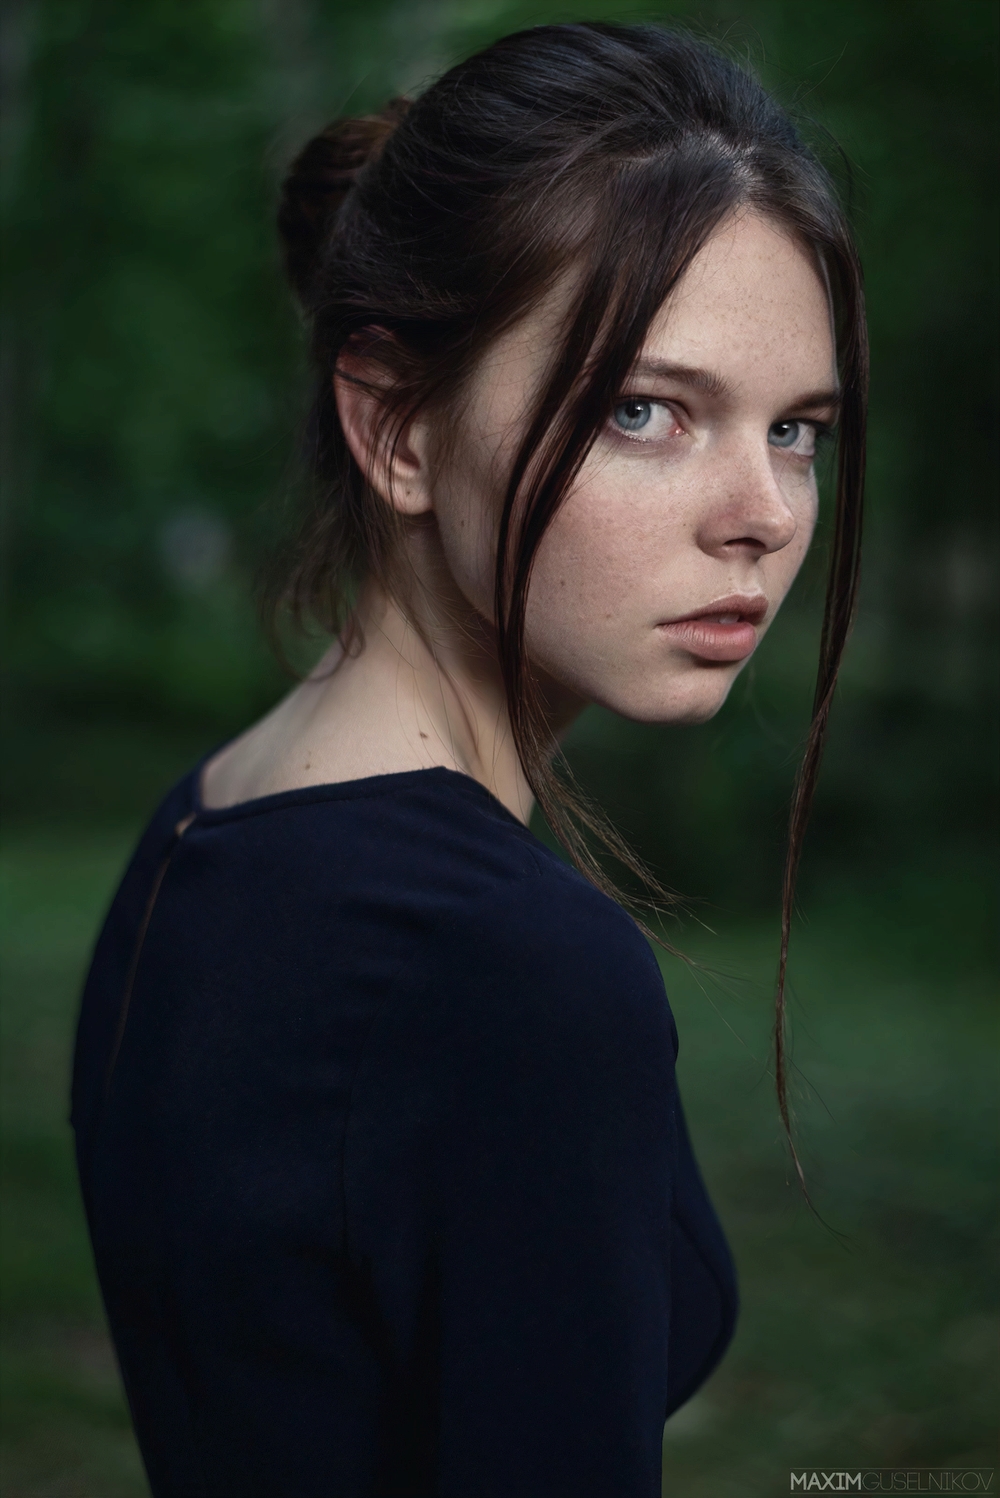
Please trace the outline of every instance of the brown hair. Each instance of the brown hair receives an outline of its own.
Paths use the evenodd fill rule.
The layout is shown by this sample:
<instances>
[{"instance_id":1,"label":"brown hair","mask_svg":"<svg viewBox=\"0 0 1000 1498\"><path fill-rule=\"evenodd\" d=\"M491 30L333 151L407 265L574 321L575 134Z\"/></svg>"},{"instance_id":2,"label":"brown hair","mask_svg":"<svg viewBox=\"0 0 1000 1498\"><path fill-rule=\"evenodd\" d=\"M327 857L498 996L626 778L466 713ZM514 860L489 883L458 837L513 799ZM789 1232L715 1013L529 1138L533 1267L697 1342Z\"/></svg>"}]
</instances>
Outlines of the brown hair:
<instances>
[{"instance_id":1,"label":"brown hair","mask_svg":"<svg viewBox=\"0 0 1000 1498\"><path fill-rule=\"evenodd\" d=\"M391 377L385 416L397 438L416 411L454 398L489 344L534 306L572 264L580 273L553 366L508 477L497 537L494 624L514 743L542 812L578 866L602 889L615 893L592 848L592 836L633 871L642 872L623 841L575 790L553 751L525 647L525 609L532 566L542 537L601 429L657 313L698 251L725 217L746 204L780 222L816 255L830 284L842 393L835 520L813 716L792 802L784 880L775 1026L776 1083L782 1119L791 1143L785 1038L785 973L795 880L839 665L855 605L861 533L867 356L861 273L851 236L828 177L778 105L752 77L705 43L661 27L586 23L538 27L506 37L447 72L412 103L396 99L382 114L334 123L307 145L290 169L278 215L290 277L311 329L316 391L307 434L316 498L304 524L282 596L298 620L310 617L335 634L349 623L353 589L368 575L392 585L393 535L390 508L370 492L348 449L336 412L332 372L347 340L377 331L376 353Z\"/></svg>"}]
</instances>

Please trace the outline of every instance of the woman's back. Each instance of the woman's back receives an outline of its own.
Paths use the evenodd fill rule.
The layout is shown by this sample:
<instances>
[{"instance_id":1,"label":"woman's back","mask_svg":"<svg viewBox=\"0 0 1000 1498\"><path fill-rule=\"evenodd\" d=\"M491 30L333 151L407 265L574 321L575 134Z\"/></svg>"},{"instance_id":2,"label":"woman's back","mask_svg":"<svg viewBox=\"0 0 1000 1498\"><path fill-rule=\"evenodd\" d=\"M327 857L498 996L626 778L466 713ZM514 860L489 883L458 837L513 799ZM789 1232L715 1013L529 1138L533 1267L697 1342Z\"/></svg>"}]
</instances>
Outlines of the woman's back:
<instances>
[{"instance_id":1,"label":"woman's back","mask_svg":"<svg viewBox=\"0 0 1000 1498\"><path fill-rule=\"evenodd\" d=\"M548 851L474 780L440 768L291 791L224 810L204 810L192 774L165 799L128 871L98 946L80 1017L72 1114L97 1264L141 1445L157 1495L438 1494L450 1498L543 1494L659 1494L661 1421L713 1367L731 1334L736 1299L728 1254L690 1154L674 1083L675 1032L655 960L631 920Z\"/></svg>"}]
</instances>

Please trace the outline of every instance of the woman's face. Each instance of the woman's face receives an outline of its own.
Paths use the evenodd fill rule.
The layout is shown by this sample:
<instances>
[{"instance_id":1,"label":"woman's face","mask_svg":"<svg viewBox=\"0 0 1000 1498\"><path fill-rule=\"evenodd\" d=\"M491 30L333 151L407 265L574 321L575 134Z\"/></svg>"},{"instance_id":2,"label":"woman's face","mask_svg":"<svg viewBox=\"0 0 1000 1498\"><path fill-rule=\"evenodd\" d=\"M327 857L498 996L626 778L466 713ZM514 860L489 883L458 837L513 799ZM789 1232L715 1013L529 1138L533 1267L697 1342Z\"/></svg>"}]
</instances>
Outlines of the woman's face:
<instances>
[{"instance_id":1,"label":"woman's face","mask_svg":"<svg viewBox=\"0 0 1000 1498\"><path fill-rule=\"evenodd\" d=\"M527 644L532 660L578 699L601 704L632 720L697 723L715 714L773 618L805 556L816 521L817 495L813 464L817 436L835 419L837 382L828 297L810 257L789 235L756 213L745 212L726 223L704 247L653 324L637 364L572 490L556 514L538 551L528 597ZM450 440L450 457L428 486L446 564L461 594L485 617L492 613L493 547L499 481L517 448L531 402L551 357L555 313L543 308L504 337L483 360Z\"/></svg>"}]
</instances>

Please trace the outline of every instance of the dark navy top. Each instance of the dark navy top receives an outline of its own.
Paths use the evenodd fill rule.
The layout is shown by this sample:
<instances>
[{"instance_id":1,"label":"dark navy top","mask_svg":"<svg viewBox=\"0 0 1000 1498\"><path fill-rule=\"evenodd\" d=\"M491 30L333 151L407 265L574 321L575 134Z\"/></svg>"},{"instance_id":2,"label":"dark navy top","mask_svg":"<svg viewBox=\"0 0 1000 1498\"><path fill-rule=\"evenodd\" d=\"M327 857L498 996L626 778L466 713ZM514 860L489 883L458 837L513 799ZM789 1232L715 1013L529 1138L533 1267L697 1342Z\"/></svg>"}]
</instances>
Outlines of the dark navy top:
<instances>
[{"instance_id":1,"label":"dark navy top","mask_svg":"<svg viewBox=\"0 0 1000 1498\"><path fill-rule=\"evenodd\" d=\"M75 1059L72 1122L97 1269L138 1438L155 1498L660 1498L662 1423L715 1366L731 1335L736 1301L732 1262L691 1153L675 1085L676 1033L656 960L629 916L568 868L472 779L443 767L296 790L216 811L200 807L195 773L170 792L140 843L100 936L83 1000Z\"/></svg>"}]
</instances>

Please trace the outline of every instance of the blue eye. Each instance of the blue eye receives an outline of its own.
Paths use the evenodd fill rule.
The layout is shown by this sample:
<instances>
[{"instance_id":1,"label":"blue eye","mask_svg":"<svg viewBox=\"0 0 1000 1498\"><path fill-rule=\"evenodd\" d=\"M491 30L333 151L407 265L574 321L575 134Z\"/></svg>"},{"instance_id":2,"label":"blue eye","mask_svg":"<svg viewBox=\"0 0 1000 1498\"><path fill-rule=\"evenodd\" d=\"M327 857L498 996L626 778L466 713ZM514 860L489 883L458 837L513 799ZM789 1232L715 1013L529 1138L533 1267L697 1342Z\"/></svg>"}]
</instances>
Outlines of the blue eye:
<instances>
[{"instance_id":1,"label":"blue eye","mask_svg":"<svg viewBox=\"0 0 1000 1498\"><path fill-rule=\"evenodd\" d=\"M614 420L621 429L627 431L639 431L648 424L652 416L652 402L638 399L630 399L618 403L613 410Z\"/></svg>"},{"instance_id":2,"label":"blue eye","mask_svg":"<svg viewBox=\"0 0 1000 1498\"><path fill-rule=\"evenodd\" d=\"M797 446L814 430L805 422L794 420L775 422L768 430L768 441L770 445L780 448L789 449Z\"/></svg>"}]
</instances>

